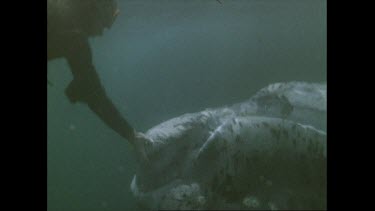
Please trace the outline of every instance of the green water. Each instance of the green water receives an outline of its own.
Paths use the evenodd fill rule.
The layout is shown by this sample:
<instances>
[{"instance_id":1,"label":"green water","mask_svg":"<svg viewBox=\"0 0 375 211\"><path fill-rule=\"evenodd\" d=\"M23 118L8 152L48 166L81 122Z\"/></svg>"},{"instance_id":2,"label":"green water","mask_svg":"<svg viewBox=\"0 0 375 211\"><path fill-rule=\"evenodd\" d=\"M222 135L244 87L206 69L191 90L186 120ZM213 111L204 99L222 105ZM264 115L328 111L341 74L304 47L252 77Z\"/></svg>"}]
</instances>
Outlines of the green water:
<instances>
[{"instance_id":1,"label":"green water","mask_svg":"<svg viewBox=\"0 0 375 211\"><path fill-rule=\"evenodd\" d=\"M317 82L326 81L326 0L221 0L221 4L214 0L119 0L121 12L113 27L101 37L91 39L94 61L101 79L109 95L122 113L133 125L137 130L144 131L165 120L187 112L195 112L206 108L239 102L248 98L259 89L273 82L299 80ZM129 187L136 165L132 150L128 143L108 128L84 105L71 105L64 94L64 90L72 78L70 71L65 61L60 59L48 63L48 78L54 85L48 87L47 99L48 111L48 211L64 211L135 210L135 205Z\"/></svg>"}]
</instances>

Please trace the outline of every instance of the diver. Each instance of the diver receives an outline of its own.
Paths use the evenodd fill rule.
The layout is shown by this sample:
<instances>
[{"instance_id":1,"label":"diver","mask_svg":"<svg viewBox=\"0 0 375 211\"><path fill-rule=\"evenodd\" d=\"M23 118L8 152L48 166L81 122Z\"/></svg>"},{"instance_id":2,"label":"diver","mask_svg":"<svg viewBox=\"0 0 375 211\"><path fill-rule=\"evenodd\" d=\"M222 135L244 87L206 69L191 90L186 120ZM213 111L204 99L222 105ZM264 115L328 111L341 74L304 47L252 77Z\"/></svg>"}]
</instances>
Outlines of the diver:
<instances>
[{"instance_id":1,"label":"diver","mask_svg":"<svg viewBox=\"0 0 375 211\"><path fill-rule=\"evenodd\" d=\"M144 161L148 159L144 149L144 145L149 139L142 133L136 131L121 115L107 95L102 85L92 61L92 52L88 41L89 37L99 36L102 35L105 28L110 29L119 12L116 0L47 0L47 61L59 58L65 58L67 61L73 75L73 79L65 91L66 96L68 97L71 103L84 103L105 123L134 146L138 156Z\"/></svg>"}]
</instances>

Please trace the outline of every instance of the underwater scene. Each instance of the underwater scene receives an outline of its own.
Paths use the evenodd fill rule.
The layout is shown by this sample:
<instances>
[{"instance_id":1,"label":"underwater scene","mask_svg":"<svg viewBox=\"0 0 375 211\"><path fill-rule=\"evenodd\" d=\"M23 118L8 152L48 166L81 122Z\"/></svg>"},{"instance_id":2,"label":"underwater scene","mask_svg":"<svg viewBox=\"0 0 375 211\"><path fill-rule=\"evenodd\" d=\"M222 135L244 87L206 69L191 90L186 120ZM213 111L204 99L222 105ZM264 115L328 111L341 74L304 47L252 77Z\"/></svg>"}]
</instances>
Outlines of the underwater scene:
<instances>
[{"instance_id":1,"label":"underwater scene","mask_svg":"<svg viewBox=\"0 0 375 211\"><path fill-rule=\"evenodd\" d=\"M327 210L327 205L327 17L327 0L81 0L47 0L47 211L204 210Z\"/></svg>"}]
</instances>

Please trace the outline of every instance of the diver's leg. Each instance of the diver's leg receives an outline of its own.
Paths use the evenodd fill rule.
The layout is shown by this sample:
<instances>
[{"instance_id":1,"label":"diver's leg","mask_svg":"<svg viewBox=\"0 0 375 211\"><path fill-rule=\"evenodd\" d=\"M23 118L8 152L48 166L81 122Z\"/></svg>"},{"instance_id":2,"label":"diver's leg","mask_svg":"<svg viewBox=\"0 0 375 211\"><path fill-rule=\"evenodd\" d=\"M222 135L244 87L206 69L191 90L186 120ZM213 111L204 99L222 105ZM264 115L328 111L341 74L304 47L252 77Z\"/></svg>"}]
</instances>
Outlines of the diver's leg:
<instances>
[{"instance_id":1,"label":"diver's leg","mask_svg":"<svg viewBox=\"0 0 375 211\"><path fill-rule=\"evenodd\" d=\"M112 101L107 96L104 89L96 79L91 78L91 83L87 82L80 81L73 81L70 85L66 91L66 93L70 100L74 103L80 101L86 103L88 106L99 118L120 135L129 141L134 147L137 153L138 158L142 161L148 161L148 159L145 150L145 143L151 141L143 134L135 131L131 125L122 117L120 113L116 108ZM81 86L87 84L83 87Z\"/></svg>"},{"instance_id":2,"label":"diver's leg","mask_svg":"<svg viewBox=\"0 0 375 211\"><path fill-rule=\"evenodd\" d=\"M110 127L123 137L127 139L134 147L137 153L136 154L140 160L144 162L144 161L148 162L148 158L145 151L145 145L148 139L145 135L141 133L137 133L130 125L121 115L111 100L106 95L103 90L96 91L88 100L87 104L90 109Z\"/></svg>"},{"instance_id":3,"label":"diver's leg","mask_svg":"<svg viewBox=\"0 0 375 211\"><path fill-rule=\"evenodd\" d=\"M130 141L133 141L135 136L134 130L128 122L122 117L120 113L116 108L112 101L108 97L105 93L103 89L98 89L91 93L87 98L86 102L89 108L104 122L110 127L123 137Z\"/></svg>"},{"instance_id":4,"label":"diver's leg","mask_svg":"<svg viewBox=\"0 0 375 211\"><path fill-rule=\"evenodd\" d=\"M99 77L92 61L92 55L88 40L84 37L79 37L71 40L71 45L69 45L66 57L71 68L74 79L66 90L66 93L72 103L79 101L86 103L88 106L99 118L120 135L128 140L134 146L141 156L145 156L144 149L144 143L146 139L136 132L122 116L115 106L105 93L105 89L101 84Z\"/></svg>"}]
</instances>

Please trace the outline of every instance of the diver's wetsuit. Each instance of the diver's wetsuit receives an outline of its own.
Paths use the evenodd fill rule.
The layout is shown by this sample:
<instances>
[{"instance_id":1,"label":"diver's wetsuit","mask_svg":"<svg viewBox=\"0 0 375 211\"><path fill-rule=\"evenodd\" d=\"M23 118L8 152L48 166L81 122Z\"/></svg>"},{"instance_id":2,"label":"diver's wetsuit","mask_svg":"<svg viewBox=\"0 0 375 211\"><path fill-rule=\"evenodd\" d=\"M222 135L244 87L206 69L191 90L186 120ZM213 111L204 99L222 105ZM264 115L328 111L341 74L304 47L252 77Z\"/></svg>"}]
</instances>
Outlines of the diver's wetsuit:
<instances>
[{"instance_id":1,"label":"diver's wetsuit","mask_svg":"<svg viewBox=\"0 0 375 211\"><path fill-rule=\"evenodd\" d=\"M92 111L96 113L105 123L123 137L131 141L132 141L135 135L135 131L125 119L124 119L106 94L104 88L101 83L92 61L92 54L88 40L88 36L76 30L67 30L67 27L64 28L64 24L59 24L59 21L53 16L53 12L48 14L47 39L47 46L48 61L57 58L66 58L74 78L66 90L66 94L70 101L73 103L79 102L86 103Z\"/></svg>"}]
</instances>

